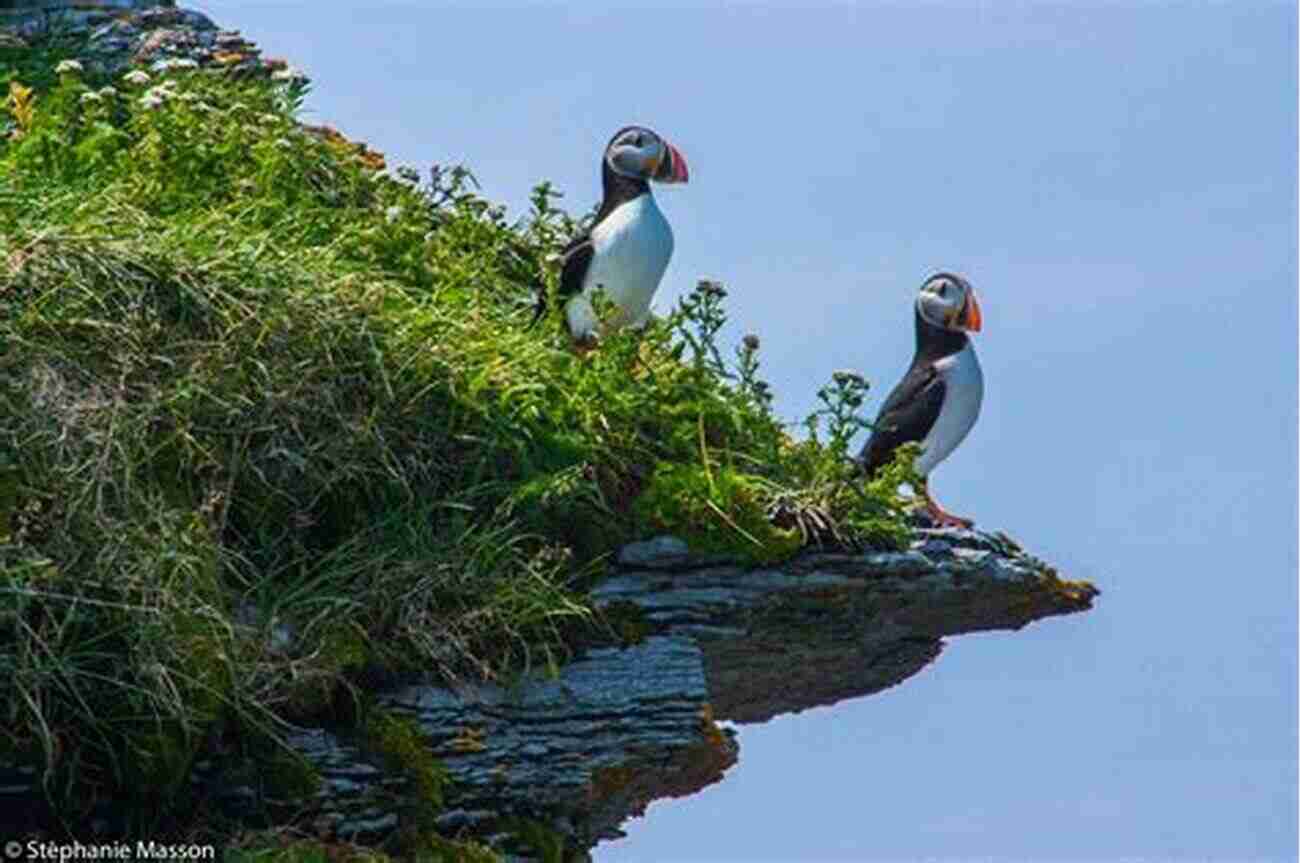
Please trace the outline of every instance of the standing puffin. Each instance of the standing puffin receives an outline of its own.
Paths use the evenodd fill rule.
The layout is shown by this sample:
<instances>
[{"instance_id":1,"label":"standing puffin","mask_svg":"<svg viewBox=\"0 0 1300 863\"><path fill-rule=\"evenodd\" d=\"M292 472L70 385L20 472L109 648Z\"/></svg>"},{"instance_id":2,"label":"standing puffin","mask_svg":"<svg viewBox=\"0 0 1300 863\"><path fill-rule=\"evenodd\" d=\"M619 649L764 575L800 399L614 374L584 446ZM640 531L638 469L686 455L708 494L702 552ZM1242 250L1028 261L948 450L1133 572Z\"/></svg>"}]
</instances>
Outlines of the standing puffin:
<instances>
[{"instance_id":1,"label":"standing puffin","mask_svg":"<svg viewBox=\"0 0 1300 863\"><path fill-rule=\"evenodd\" d=\"M613 135L602 156L603 201L589 230L574 239L564 248L558 295L565 313L568 332L580 344L590 344L599 322L587 294L600 287L619 311L615 323L639 325L648 317L650 304L671 257L674 241L671 227L657 206L648 182L685 183L689 178L687 164L681 153L654 131L640 126L627 126ZM544 292L538 298L534 323L545 312L546 300Z\"/></svg>"},{"instance_id":2,"label":"standing puffin","mask_svg":"<svg viewBox=\"0 0 1300 863\"><path fill-rule=\"evenodd\" d=\"M944 511L929 493L925 480L932 469L949 456L968 434L979 416L983 393L983 375L967 331L979 331L983 321L975 293L968 281L960 276L941 272L925 280L915 302L916 351L908 371L886 400L874 424L873 431L858 459L868 477L889 461L896 448L907 442L920 442L922 450L914 465L922 480L920 494L931 517L941 526L971 527L974 523Z\"/></svg>"}]
</instances>

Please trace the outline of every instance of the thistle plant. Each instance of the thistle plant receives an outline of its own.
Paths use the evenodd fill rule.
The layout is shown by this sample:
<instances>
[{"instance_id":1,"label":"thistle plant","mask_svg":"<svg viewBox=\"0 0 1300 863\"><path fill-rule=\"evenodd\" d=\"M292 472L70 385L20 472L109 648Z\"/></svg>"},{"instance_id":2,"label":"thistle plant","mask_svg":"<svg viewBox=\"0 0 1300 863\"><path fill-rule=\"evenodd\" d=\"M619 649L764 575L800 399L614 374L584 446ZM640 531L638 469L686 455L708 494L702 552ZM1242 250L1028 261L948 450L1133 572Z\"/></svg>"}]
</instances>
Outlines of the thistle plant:
<instances>
[{"instance_id":1,"label":"thistle plant","mask_svg":"<svg viewBox=\"0 0 1300 863\"><path fill-rule=\"evenodd\" d=\"M827 445L832 452L841 458L847 457L849 443L859 431L870 429L871 424L860 412L870 385L862 375L852 370L838 370L832 374L831 381L818 390L817 395L822 406L809 414L804 423L811 438L816 441L823 420L828 434Z\"/></svg>"},{"instance_id":2,"label":"thistle plant","mask_svg":"<svg viewBox=\"0 0 1300 863\"><path fill-rule=\"evenodd\" d=\"M678 336L691 348L694 365L697 369L704 370L723 378L731 377L717 343L717 337L727 320L724 305L727 292L720 282L709 280L700 280L693 291L681 300L677 311L671 320Z\"/></svg>"},{"instance_id":3,"label":"thistle plant","mask_svg":"<svg viewBox=\"0 0 1300 863\"><path fill-rule=\"evenodd\" d=\"M755 334L751 333L744 336L736 350L737 356L735 378L739 391L761 409L770 411L773 400L773 393L768 382L759 378L758 373L760 365L758 354L760 347L760 338Z\"/></svg>"}]
</instances>

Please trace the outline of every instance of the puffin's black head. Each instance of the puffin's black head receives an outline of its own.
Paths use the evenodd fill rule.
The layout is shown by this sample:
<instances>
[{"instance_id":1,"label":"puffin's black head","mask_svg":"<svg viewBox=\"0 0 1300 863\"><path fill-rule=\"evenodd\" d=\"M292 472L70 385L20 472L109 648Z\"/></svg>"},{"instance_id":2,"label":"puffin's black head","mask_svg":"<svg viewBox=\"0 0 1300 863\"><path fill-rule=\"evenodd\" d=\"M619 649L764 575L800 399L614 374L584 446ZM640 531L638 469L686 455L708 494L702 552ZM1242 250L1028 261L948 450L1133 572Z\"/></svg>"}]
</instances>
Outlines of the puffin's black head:
<instances>
[{"instance_id":1,"label":"puffin's black head","mask_svg":"<svg viewBox=\"0 0 1300 863\"><path fill-rule=\"evenodd\" d=\"M955 274L941 272L929 277L922 285L916 301L917 312L928 324L952 331L980 331L982 324L981 311L973 289L967 280Z\"/></svg>"},{"instance_id":2,"label":"puffin's black head","mask_svg":"<svg viewBox=\"0 0 1300 863\"><path fill-rule=\"evenodd\" d=\"M686 183L689 177L686 161L679 151L656 133L647 128L639 126L628 126L616 132L605 149L604 164L617 175L638 180L653 180L665 183Z\"/></svg>"}]
</instances>

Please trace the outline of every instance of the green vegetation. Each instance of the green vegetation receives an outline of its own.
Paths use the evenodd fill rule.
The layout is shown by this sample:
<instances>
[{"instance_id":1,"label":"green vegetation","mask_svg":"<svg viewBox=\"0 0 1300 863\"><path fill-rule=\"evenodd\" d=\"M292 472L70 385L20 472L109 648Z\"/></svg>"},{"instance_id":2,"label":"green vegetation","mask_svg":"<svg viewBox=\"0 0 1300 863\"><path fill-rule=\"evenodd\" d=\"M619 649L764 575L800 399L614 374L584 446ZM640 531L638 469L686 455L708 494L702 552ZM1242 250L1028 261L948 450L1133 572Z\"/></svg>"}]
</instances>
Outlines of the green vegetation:
<instances>
[{"instance_id":1,"label":"green vegetation","mask_svg":"<svg viewBox=\"0 0 1300 863\"><path fill-rule=\"evenodd\" d=\"M645 332L610 332L590 355L574 354L556 321L526 329L534 286L554 287L553 255L576 226L543 183L520 223L476 194L464 169L385 173L376 155L295 121L302 89L181 69L147 81L90 81L75 69L53 74L27 54L0 71L9 102L0 122L0 689L0 751L42 764L47 793L69 819L105 798L166 812L195 758L215 741L274 741L283 720L355 717L368 674L416 671L489 678L526 667L555 667L593 621L582 595L618 543L663 530L679 533L704 550L769 562L811 541L896 543L904 536L896 486L907 466L864 487L844 459L866 383L837 375L799 441L774 416L752 336L728 362L717 347L725 291L709 282Z\"/></svg>"},{"instance_id":2,"label":"green vegetation","mask_svg":"<svg viewBox=\"0 0 1300 863\"><path fill-rule=\"evenodd\" d=\"M227 849L224 859L226 863L392 863L393 856L365 847L292 838L271 833L245 835L235 847ZM473 842L453 842L432 838L410 851L403 859L416 863L500 863L502 857L486 847Z\"/></svg>"}]
</instances>

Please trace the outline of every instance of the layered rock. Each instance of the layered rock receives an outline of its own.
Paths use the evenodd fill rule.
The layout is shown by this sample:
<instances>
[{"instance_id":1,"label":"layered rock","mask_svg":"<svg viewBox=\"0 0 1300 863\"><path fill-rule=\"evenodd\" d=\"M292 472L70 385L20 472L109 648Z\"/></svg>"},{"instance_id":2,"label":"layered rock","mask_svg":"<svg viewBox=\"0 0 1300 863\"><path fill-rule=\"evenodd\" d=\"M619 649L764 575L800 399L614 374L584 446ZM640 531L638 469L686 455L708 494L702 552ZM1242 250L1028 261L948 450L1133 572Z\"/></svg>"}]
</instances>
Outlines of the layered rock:
<instances>
[{"instance_id":1,"label":"layered rock","mask_svg":"<svg viewBox=\"0 0 1300 863\"><path fill-rule=\"evenodd\" d=\"M855 554L808 552L777 568L752 570L689 557L680 543L666 538L624 549L621 572L596 588L596 603L628 602L643 610L649 621L671 633L692 636L701 646L716 716L740 722L762 722L774 716L880 691L915 673L938 656L944 636L984 630L1018 629L1034 619L1088 609L1097 591L1090 585L1061 581L1049 566L1031 557L1004 535L967 531L919 529L908 551Z\"/></svg>"}]
</instances>

